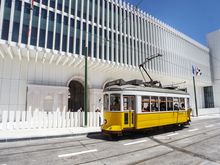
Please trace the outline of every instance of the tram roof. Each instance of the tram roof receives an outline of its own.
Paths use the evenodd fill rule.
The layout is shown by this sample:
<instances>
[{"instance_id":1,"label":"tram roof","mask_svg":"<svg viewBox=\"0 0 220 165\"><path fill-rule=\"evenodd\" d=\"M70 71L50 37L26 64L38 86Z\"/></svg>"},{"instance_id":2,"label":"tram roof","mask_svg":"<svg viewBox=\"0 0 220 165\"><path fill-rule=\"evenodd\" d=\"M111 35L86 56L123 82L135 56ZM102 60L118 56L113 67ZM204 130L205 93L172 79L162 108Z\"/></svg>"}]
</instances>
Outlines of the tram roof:
<instances>
[{"instance_id":1,"label":"tram roof","mask_svg":"<svg viewBox=\"0 0 220 165\"><path fill-rule=\"evenodd\" d=\"M118 85L114 85L109 87L108 87L104 89L104 92L111 91L133 91L144 92L148 92L165 93L175 94L190 95L187 92L179 90L173 89L174 90L168 89L153 87L138 86L132 85L124 85L120 86Z\"/></svg>"}]
</instances>

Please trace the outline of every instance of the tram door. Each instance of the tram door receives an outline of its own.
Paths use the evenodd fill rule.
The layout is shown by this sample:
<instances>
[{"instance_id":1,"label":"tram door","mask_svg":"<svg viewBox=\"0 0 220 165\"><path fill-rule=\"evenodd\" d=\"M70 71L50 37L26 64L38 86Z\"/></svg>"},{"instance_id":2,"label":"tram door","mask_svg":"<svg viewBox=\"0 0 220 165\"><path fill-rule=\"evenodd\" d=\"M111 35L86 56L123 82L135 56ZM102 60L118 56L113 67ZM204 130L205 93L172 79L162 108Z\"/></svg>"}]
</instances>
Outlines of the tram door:
<instances>
[{"instance_id":1,"label":"tram door","mask_svg":"<svg viewBox=\"0 0 220 165\"><path fill-rule=\"evenodd\" d=\"M135 108L135 96L131 96L125 95L123 97L123 102L124 118L124 128L130 128L134 127L134 118L135 114L134 116Z\"/></svg>"}]
</instances>

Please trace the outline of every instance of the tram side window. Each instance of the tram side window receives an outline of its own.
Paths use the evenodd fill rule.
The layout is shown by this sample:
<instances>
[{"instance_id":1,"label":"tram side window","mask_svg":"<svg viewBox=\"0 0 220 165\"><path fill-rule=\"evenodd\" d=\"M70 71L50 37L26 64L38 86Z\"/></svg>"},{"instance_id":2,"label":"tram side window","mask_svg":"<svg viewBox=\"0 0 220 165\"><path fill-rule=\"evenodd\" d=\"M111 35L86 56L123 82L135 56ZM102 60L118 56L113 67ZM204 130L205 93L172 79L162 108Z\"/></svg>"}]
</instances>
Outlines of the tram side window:
<instances>
[{"instance_id":1,"label":"tram side window","mask_svg":"<svg viewBox=\"0 0 220 165\"><path fill-rule=\"evenodd\" d=\"M118 94L111 94L110 97L110 111L120 111L120 95Z\"/></svg>"},{"instance_id":2,"label":"tram side window","mask_svg":"<svg viewBox=\"0 0 220 165\"><path fill-rule=\"evenodd\" d=\"M106 94L104 96L104 111L108 111L109 109L109 96L110 95Z\"/></svg>"},{"instance_id":3,"label":"tram side window","mask_svg":"<svg viewBox=\"0 0 220 165\"><path fill-rule=\"evenodd\" d=\"M166 97L160 97L160 111L166 111L167 107L166 102Z\"/></svg>"},{"instance_id":4,"label":"tram side window","mask_svg":"<svg viewBox=\"0 0 220 165\"><path fill-rule=\"evenodd\" d=\"M174 110L179 110L179 98L177 98L175 97L173 101L174 106Z\"/></svg>"},{"instance_id":5,"label":"tram side window","mask_svg":"<svg viewBox=\"0 0 220 165\"><path fill-rule=\"evenodd\" d=\"M124 102L123 107L124 105L124 110L135 110L135 96L124 96L123 99Z\"/></svg>"},{"instance_id":6,"label":"tram side window","mask_svg":"<svg viewBox=\"0 0 220 165\"><path fill-rule=\"evenodd\" d=\"M185 110L185 99L184 98L180 98L179 107L180 110Z\"/></svg>"},{"instance_id":7,"label":"tram side window","mask_svg":"<svg viewBox=\"0 0 220 165\"><path fill-rule=\"evenodd\" d=\"M151 96L151 111L159 111L159 100L157 96Z\"/></svg>"},{"instance_id":8,"label":"tram side window","mask_svg":"<svg viewBox=\"0 0 220 165\"><path fill-rule=\"evenodd\" d=\"M142 96L142 112L150 112L150 96Z\"/></svg>"},{"instance_id":9,"label":"tram side window","mask_svg":"<svg viewBox=\"0 0 220 165\"><path fill-rule=\"evenodd\" d=\"M172 97L168 97L167 100L167 110L169 111L173 111L173 98Z\"/></svg>"}]
</instances>

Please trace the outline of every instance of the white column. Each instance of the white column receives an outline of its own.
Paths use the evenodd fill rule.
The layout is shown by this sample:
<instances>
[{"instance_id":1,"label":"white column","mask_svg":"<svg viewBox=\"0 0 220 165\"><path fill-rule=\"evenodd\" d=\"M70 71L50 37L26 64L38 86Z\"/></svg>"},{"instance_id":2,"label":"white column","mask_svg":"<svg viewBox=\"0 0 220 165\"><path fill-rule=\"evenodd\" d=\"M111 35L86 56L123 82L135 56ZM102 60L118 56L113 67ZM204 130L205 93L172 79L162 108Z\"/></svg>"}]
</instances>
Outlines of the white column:
<instances>
[{"instance_id":1,"label":"white column","mask_svg":"<svg viewBox=\"0 0 220 165\"><path fill-rule=\"evenodd\" d=\"M88 48L89 48L88 45L89 40L88 42L89 39L89 14L90 10L89 12L90 7L90 3L89 2L91 1L86 1L83 3L87 3L87 9L86 22L86 42L85 40L86 45L84 45ZM88 49L87 51L89 51Z\"/></svg>"},{"instance_id":2,"label":"white column","mask_svg":"<svg viewBox=\"0 0 220 165\"><path fill-rule=\"evenodd\" d=\"M100 19L100 0L98 0L97 7L97 13L96 11L97 17L97 38L94 39L97 40L96 51L96 58L99 59L100 58L99 45L99 37L100 39L99 33L99 29L100 21L99 23Z\"/></svg>"},{"instance_id":3,"label":"white column","mask_svg":"<svg viewBox=\"0 0 220 165\"><path fill-rule=\"evenodd\" d=\"M113 13L114 9L114 6L112 2L111 4L111 10L112 8L111 15L111 60L113 63L115 59L114 56L115 56L114 51L115 44L113 43L115 43L114 38L114 29L113 31L114 27L114 11Z\"/></svg>"},{"instance_id":4,"label":"white column","mask_svg":"<svg viewBox=\"0 0 220 165\"><path fill-rule=\"evenodd\" d=\"M104 34L105 30L104 31L105 27L104 29L104 23L106 18L105 17L105 12L108 12L106 11L105 10L105 1L104 0L100 0L102 1L102 36L101 41L102 45L101 46L102 50L101 59L104 60L104 56L106 56L104 49L105 44L108 44L106 43L105 32Z\"/></svg>"},{"instance_id":5,"label":"white column","mask_svg":"<svg viewBox=\"0 0 220 165\"><path fill-rule=\"evenodd\" d=\"M19 31L18 44L19 46L21 44L22 34L23 23L24 9L24 1L22 1L21 11L20 20ZM38 22L39 24L39 19ZM37 42L38 44L38 41Z\"/></svg>"},{"instance_id":6,"label":"white column","mask_svg":"<svg viewBox=\"0 0 220 165\"><path fill-rule=\"evenodd\" d=\"M106 49L107 55L106 54L107 57L107 61L110 61L109 52L109 43L110 45L109 40L109 20L110 22L109 15L110 15L109 12L109 1L107 1L107 11L104 12L107 12L107 26L106 24L107 28L106 26L107 30L106 28L107 32L107 39L106 48L107 50Z\"/></svg>"},{"instance_id":7,"label":"white column","mask_svg":"<svg viewBox=\"0 0 220 165\"><path fill-rule=\"evenodd\" d=\"M53 40L52 49L54 52L55 47L56 33L56 26L57 22L56 24L57 16L57 6L58 0L55 0L55 8L54 12L55 10L54 15L54 22L53 35ZM38 28L39 28L39 27L38 26Z\"/></svg>"},{"instance_id":8,"label":"white column","mask_svg":"<svg viewBox=\"0 0 220 165\"><path fill-rule=\"evenodd\" d=\"M148 38L147 33L147 24L146 13L144 13L144 17L143 22L144 28L143 26L144 34L145 34L144 37L144 42L145 52L143 53L145 53L143 57L145 58L142 60L146 60L144 59L146 58L148 53L147 50L147 36Z\"/></svg>"},{"instance_id":9,"label":"white column","mask_svg":"<svg viewBox=\"0 0 220 165\"><path fill-rule=\"evenodd\" d=\"M70 0L69 3L68 16L68 23L67 36L67 48L66 52L69 53L69 42L70 34L71 20L71 7L72 3L75 3Z\"/></svg>"},{"instance_id":10,"label":"white column","mask_svg":"<svg viewBox=\"0 0 220 165\"><path fill-rule=\"evenodd\" d=\"M118 8L116 4L115 6L116 10L114 11L116 11L115 16L115 23L116 29L115 30L116 34L115 32L116 35L116 39L114 43L115 43L116 57L116 62L117 64L119 62L118 51L119 48L118 43L119 45L118 40L118 27L119 29L118 22Z\"/></svg>"},{"instance_id":11,"label":"white column","mask_svg":"<svg viewBox=\"0 0 220 165\"><path fill-rule=\"evenodd\" d=\"M134 22L133 19L134 15L132 11L133 10L133 6L131 9L131 14L130 12L131 16L131 32L132 46L130 49L131 51L131 58L132 60L131 65L134 66L135 66L134 61L134 52L135 54L134 45L134 27L133 29L134 25L133 26Z\"/></svg>"},{"instance_id":12,"label":"white column","mask_svg":"<svg viewBox=\"0 0 220 165\"><path fill-rule=\"evenodd\" d=\"M155 19L153 16L152 21L152 40L153 46L152 44L153 48L153 52L152 55L155 55L156 53L156 46L155 37L156 33L155 28ZM153 70L156 71L157 70L157 66L156 59L155 59L152 61L153 65Z\"/></svg>"},{"instance_id":13,"label":"white column","mask_svg":"<svg viewBox=\"0 0 220 165\"><path fill-rule=\"evenodd\" d=\"M91 43L91 56L93 59L94 55L94 21L95 7L94 2L95 4L94 0L92 0L92 5L91 3L92 7L92 21L91 19L92 23L92 30Z\"/></svg>"},{"instance_id":14,"label":"white column","mask_svg":"<svg viewBox=\"0 0 220 165\"><path fill-rule=\"evenodd\" d=\"M125 8L126 6L125 2L123 2L123 5L122 9L124 13L123 18L122 19L124 23L123 24L124 30L123 28L124 34L123 38L124 36L124 47L123 45L124 52L124 56L122 57L126 60L124 60L126 65L128 64L128 56L127 47L128 47L127 43L127 39L129 35L127 33L127 23L126 12Z\"/></svg>"},{"instance_id":15,"label":"white column","mask_svg":"<svg viewBox=\"0 0 220 165\"><path fill-rule=\"evenodd\" d=\"M15 6L15 0L12 0L11 8L10 15L9 31L8 38L8 42L10 43L12 39L12 35L13 25L14 16Z\"/></svg>"},{"instance_id":16,"label":"white column","mask_svg":"<svg viewBox=\"0 0 220 165\"><path fill-rule=\"evenodd\" d=\"M46 23L45 36L45 50L47 48L48 36L48 31L49 17L49 12L50 0L48 0L47 13ZM64 5L63 4L63 6L64 6ZM31 35L30 34L30 36L31 36Z\"/></svg>"},{"instance_id":17,"label":"white column","mask_svg":"<svg viewBox=\"0 0 220 165\"><path fill-rule=\"evenodd\" d=\"M120 0L119 5L119 25L117 25L121 28L119 29L120 35L120 43L118 44L119 46L120 55L120 59L119 63L121 63L122 64L124 60L122 60L126 57L123 56L123 52L124 46L122 40L123 39L122 36L122 26L125 26L123 21L122 20L122 1Z\"/></svg>"},{"instance_id":18,"label":"white column","mask_svg":"<svg viewBox=\"0 0 220 165\"><path fill-rule=\"evenodd\" d=\"M137 28L137 41L138 47L137 45L138 49L137 50L138 54L137 67L141 62L141 52L142 54L141 49L141 43L142 45L141 38L142 38L141 35L140 30L141 32L141 27L140 16L140 12L138 8L137 17L137 22L136 20Z\"/></svg>"},{"instance_id":19,"label":"white column","mask_svg":"<svg viewBox=\"0 0 220 165\"><path fill-rule=\"evenodd\" d=\"M84 33L83 24L83 17L84 3L87 3L83 0L81 0L81 10L80 25L80 46L79 44L80 48L79 51L79 55L82 55L82 49L83 51L85 44L84 46L82 42L83 38L83 31Z\"/></svg>"},{"instance_id":20,"label":"white column","mask_svg":"<svg viewBox=\"0 0 220 165\"><path fill-rule=\"evenodd\" d=\"M127 34L128 43L127 47L128 61L128 65L131 65L131 55L132 55L131 51L130 38L131 38L130 31L131 31L130 26L130 8L128 4L127 6L127 13L126 18L127 16L127 20L128 34L127 32L128 36Z\"/></svg>"},{"instance_id":21,"label":"white column","mask_svg":"<svg viewBox=\"0 0 220 165\"><path fill-rule=\"evenodd\" d=\"M61 29L60 36L61 34L60 39L60 44L59 51L62 52L63 40L63 33L64 19L64 8L65 4L64 0L62 2L63 6L62 4L62 9L61 13L62 11L61 16Z\"/></svg>"},{"instance_id":22,"label":"white column","mask_svg":"<svg viewBox=\"0 0 220 165\"><path fill-rule=\"evenodd\" d=\"M138 41L137 35L138 37L138 32L137 27L138 29L137 22L138 24L136 12L134 12L134 20L135 30L134 35L135 33L135 49L134 47L135 51L134 55L135 61L135 66L138 66L138 42L137 39Z\"/></svg>"},{"instance_id":23,"label":"white column","mask_svg":"<svg viewBox=\"0 0 220 165\"><path fill-rule=\"evenodd\" d=\"M41 19L42 5L42 0L40 0L39 14L38 21L38 26L37 39L37 49L39 45L40 31ZM57 5L56 4L56 6L57 6ZM54 20L54 22L55 22L55 21Z\"/></svg>"},{"instance_id":24,"label":"white column","mask_svg":"<svg viewBox=\"0 0 220 165\"><path fill-rule=\"evenodd\" d=\"M145 38L144 23L144 14L142 11L141 16L141 29L142 41L142 45L141 56L142 58L140 62L141 64L145 59L145 53L146 55L145 49L146 51L145 46Z\"/></svg>"},{"instance_id":25,"label":"white column","mask_svg":"<svg viewBox=\"0 0 220 165\"><path fill-rule=\"evenodd\" d=\"M146 22L147 30L147 52L146 57L150 57L149 56L151 52L150 51L150 23L149 18L150 20L148 13L147 16ZM151 64L149 61L148 66L149 71L151 68Z\"/></svg>"},{"instance_id":26,"label":"white column","mask_svg":"<svg viewBox=\"0 0 220 165\"><path fill-rule=\"evenodd\" d=\"M77 10L78 6L78 0L75 0L75 8L74 21L74 27L75 25L74 32L73 46L73 54L76 54L76 38L77 24L77 12L78 8Z\"/></svg>"}]
</instances>

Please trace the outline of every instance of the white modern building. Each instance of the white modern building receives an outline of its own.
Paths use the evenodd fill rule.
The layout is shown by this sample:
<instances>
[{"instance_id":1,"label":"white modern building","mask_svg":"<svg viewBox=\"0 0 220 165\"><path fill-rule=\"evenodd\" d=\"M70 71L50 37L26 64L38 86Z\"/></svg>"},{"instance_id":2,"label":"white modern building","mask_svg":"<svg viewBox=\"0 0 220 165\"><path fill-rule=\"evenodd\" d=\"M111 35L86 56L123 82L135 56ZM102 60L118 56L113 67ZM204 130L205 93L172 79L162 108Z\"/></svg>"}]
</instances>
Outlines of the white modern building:
<instances>
[{"instance_id":1,"label":"white modern building","mask_svg":"<svg viewBox=\"0 0 220 165\"><path fill-rule=\"evenodd\" d=\"M35 0L32 7L31 0L0 0L0 110L19 111L38 108L48 111L54 111L58 108L67 110L76 111L83 107L84 77L84 67L85 47L88 46L88 51L89 55L88 64L89 110L93 111L97 109L102 109L102 93L105 83L112 80L122 78L125 80L138 79L142 79L138 66L148 57L159 53L164 55L150 62L145 66L154 79L161 81L164 86L178 83L181 88L186 87L191 96L191 105L194 109L194 100L191 65L199 67L203 73L201 77L196 77L198 108L200 109L205 107L205 102L204 87L212 86L212 81L211 77L209 48L199 43L173 28L150 15L121 0Z\"/></svg>"},{"instance_id":2,"label":"white modern building","mask_svg":"<svg viewBox=\"0 0 220 165\"><path fill-rule=\"evenodd\" d=\"M220 95L220 49L219 45L220 41L220 30L218 30L208 34L207 37L208 45L210 49L210 56L211 62L210 64L212 72L213 92L214 90L214 102L216 107L220 107L220 103L218 99L219 99Z\"/></svg>"}]
</instances>

